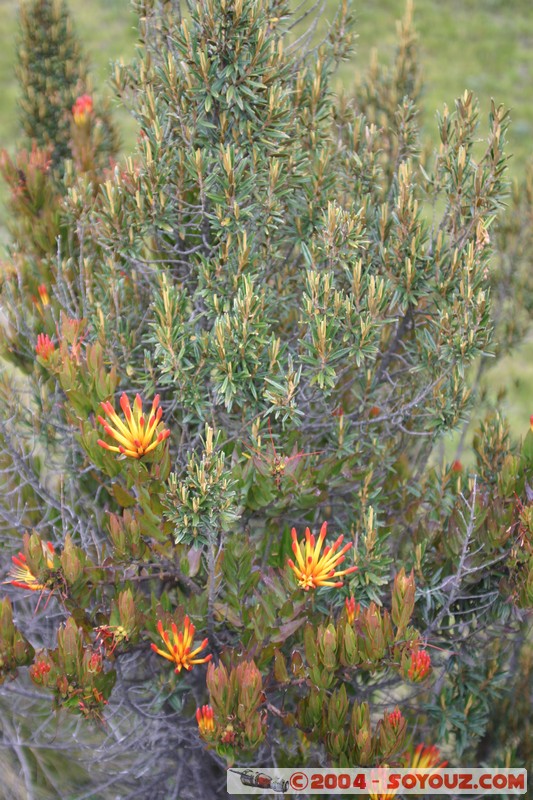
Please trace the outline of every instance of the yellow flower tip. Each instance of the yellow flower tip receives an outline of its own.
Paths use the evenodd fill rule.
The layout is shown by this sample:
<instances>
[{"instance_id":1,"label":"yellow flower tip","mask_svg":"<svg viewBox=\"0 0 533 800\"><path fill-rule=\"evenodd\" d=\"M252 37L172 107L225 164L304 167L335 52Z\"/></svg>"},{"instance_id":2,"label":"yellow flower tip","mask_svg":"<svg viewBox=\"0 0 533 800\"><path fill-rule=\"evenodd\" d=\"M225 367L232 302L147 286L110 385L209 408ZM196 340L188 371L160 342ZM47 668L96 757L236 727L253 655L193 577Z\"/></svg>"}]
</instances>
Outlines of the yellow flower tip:
<instances>
[{"instance_id":1,"label":"yellow flower tip","mask_svg":"<svg viewBox=\"0 0 533 800\"><path fill-rule=\"evenodd\" d=\"M85 94L78 97L72 107L72 114L74 119L75 125L79 127L84 125L93 112L93 100L90 94Z\"/></svg>"},{"instance_id":2,"label":"yellow flower tip","mask_svg":"<svg viewBox=\"0 0 533 800\"><path fill-rule=\"evenodd\" d=\"M356 615L356 603L355 598L352 594L350 597L345 599L345 605L347 621L351 625L354 623Z\"/></svg>"},{"instance_id":3,"label":"yellow flower tip","mask_svg":"<svg viewBox=\"0 0 533 800\"><path fill-rule=\"evenodd\" d=\"M432 768L441 769L447 766L448 762L446 761L439 763L441 757L439 749L435 745L427 746L424 744L419 744L416 748L411 761L410 766L414 768Z\"/></svg>"},{"instance_id":4,"label":"yellow flower tip","mask_svg":"<svg viewBox=\"0 0 533 800\"><path fill-rule=\"evenodd\" d=\"M200 735L205 736L215 732L214 717L214 711L212 707L207 704L196 710L196 718Z\"/></svg>"},{"instance_id":5,"label":"yellow flower tip","mask_svg":"<svg viewBox=\"0 0 533 800\"><path fill-rule=\"evenodd\" d=\"M46 306L50 304L50 300L46 285L42 284L38 286L38 292L43 306Z\"/></svg>"}]
</instances>

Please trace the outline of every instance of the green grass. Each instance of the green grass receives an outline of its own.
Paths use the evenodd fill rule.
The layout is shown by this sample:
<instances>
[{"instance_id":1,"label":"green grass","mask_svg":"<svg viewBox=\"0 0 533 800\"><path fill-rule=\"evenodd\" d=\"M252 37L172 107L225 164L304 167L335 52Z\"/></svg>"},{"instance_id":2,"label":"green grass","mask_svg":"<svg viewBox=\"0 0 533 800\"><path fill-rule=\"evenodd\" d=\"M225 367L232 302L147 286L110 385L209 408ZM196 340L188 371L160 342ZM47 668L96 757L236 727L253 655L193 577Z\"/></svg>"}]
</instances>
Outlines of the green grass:
<instances>
[{"instance_id":1,"label":"green grass","mask_svg":"<svg viewBox=\"0 0 533 800\"><path fill-rule=\"evenodd\" d=\"M120 58L129 59L133 55L136 37L136 22L127 0L91 0L87 3L82 0L76 0L68 3L77 33L91 62L93 83L98 92L104 89L110 95L109 89L106 85L110 62ZM16 0L3 0L2 5L2 24L0 28L0 84L2 88L0 95L0 146L13 150L18 137L17 99L18 88L14 73L18 27L17 17L19 4ZM124 124L124 115L120 121Z\"/></svg>"},{"instance_id":2,"label":"green grass","mask_svg":"<svg viewBox=\"0 0 533 800\"><path fill-rule=\"evenodd\" d=\"M449 106L467 87L479 96L485 117L488 113L491 97L511 107L513 120L508 150L515 155L510 165L514 174L519 175L526 159L532 154L533 128L533 3L525 0L465 0L415 0L415 22L419 32L426 90L423 121L428 135L435 135L434 112L446 102ZM92 62L94 83L100 91L105 88L110 62L121 57L127 60L133 55L136 36L136 23L128 0L69 0L69 7L78 33ZM404 0L356 0L354 7L358 39L352 61L342 66L339 76L346 87L353 82L356 74L365 69L372 48L377 47L381 56L388 59L394 50L396 22L404 13ZM12 149L17 139L17 86L14 78L15 48L18 4L16 0L3 0L0 32L0 145ZM334 13L338 0L327 0L327 10L323 18L324 26ZM124 136L126 148L132 145L133 129L130 123ZM125 117L122 113L120 120L124 128Z\"/></svg>"},{"instance_id":3,"label":"green grass","mask_svg":"<svg viewBox=\"0 0 533 800\"><path fill-rule=\"evenodd\" d=\"M453 108L454 99L470 88L480 99L483 121L488 117L491 98L511 109L512 122L507 150L514 155L509 166L513 175L520 175L525 162L533 153L533 4L527 0L516 0L512 3L502 0L415 0L415 23L419 34L425 89L423 122L426 133L433 138L436 131L435 112L446 103ZM358 41L354 60L357 71L365 68L372 47L377 47L380 55L391 56L395 42L395 21L403 14L404 0L379 0L379 2L358 2L356 8ZM348 81L350 69L343 68L343 79Z\"/></svg>"}]
</instances>

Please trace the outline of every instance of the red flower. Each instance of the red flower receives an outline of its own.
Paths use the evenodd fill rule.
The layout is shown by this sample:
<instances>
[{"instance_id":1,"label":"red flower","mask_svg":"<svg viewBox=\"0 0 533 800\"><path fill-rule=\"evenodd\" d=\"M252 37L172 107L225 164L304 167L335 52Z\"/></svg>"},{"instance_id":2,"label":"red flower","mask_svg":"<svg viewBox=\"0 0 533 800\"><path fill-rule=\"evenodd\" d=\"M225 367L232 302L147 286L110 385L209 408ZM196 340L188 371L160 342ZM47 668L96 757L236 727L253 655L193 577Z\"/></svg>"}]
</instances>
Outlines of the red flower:
<instances>
[{"instance_id":1,"label":"red flower","mask_svg":"<svg viewBox=\"0 0 533 800\"><path fill-rule=\"evenodd\" d=\"M39 577L34 575L27 564L25 555L20 551L17 556L12 556L12 561L14 565L9 574L9 580L5 581L16 587L36 591L42 591L48 589L47 585L40 582ZM42 548L48 570L54 569L54 547L52 543L41 541Z\"/></svg>"},{"instance_id":2,"label":"red flower","mask_svg":"<svg viewBox=\"0 0 533 800\"><path fill-rule=\"evenodd\" d=\"M395 710L387 715L388 721L392 729L396 731L399 727L403 719L401 711L399 709L395 709Z\"/></svg>"},{"instance_id":3,"label":"red flower","mask_svg":"<svg viewBox=\"0 0 533 800\"><path fill-rule=\"evenodd\" d=\"M196 710L196 717L200 735L204 737L208 736L213 733L215 729L214 720L214 711L212 707L207 704Z\"/></svg>"},{"instance_id":4,"label":"red flower","mask_svg":"<svg viewBox=\"0 0 533 800\"><path fill-rule=\"evenodd\" d=\"M43 306L46 306L50 304L50 300L46 285L42 284L38 286L38 292Z\"/></svg>"},{"instance_id":5,"label":"red flower","mask_svg":"<svg viewBox=\"0 0 533 800\"><path fill-rule=\"evenodd\" d=\"M45 676L50 672L51 667L49 663L41 659L32 665L29 670L30 678L37 684L43 684L45 680Z\"/></svg>"},{"instance_id":6,"label":"red flower","mask_svg":"<svg viewBox=\"0 0 533 800\"><path fill-rule=\"evenodd\" d=\"M407 676L411 681L416 682L423 680L429 673L431 668L431 659L429 653L426 651L422 650L413 653L411 656L410 666L407 672Z\"/></svg>"},{"instance_id":7,"label":"red flower","mask_svg":"<svg viewBox=\"0 0 533 800\"><path fill-rule=\"evenodd\" d=\"M358 603L356 604L353 594L350 598L345 598L345 605L347 620L351 626L355 620L355 619L359 617L360 609L360 604Z\"/></svg>"},{"instance_id":8,"label":"red flower","mask_svg":"<svg viewBox=\"0 0 533 800\"><path fill-rule=\"evenodd\" d=\"M80 127L86 123L88 118L93 113L93 101L91 95L85 94L77 98L72 108L72 112L75 124Z\"/></svg>"},{"instance_id":9,"label":"red flower","mask_svg":"<svg viewBox=\"0 0 533 800\"><path fill-rule=\"evenodd\" d=\"M48 334L42 334L42 333L38 335L37 340L36 348L35 348L37 356L43 359L43 360L47 360L54 351L55 347L53 343Z\"/></svg>"},{"instance_id":10,"label":"red flower","mask_svg":"<svg viewBox=\"0 0 533 800\"><path fill-rule=\"evenodd\" d=\"M89 661L87 666L89 673L97 673L102 671L103 665L102 658L101 654L97 652L93 652L90 656Z\"/></svg>"}]
</instances>

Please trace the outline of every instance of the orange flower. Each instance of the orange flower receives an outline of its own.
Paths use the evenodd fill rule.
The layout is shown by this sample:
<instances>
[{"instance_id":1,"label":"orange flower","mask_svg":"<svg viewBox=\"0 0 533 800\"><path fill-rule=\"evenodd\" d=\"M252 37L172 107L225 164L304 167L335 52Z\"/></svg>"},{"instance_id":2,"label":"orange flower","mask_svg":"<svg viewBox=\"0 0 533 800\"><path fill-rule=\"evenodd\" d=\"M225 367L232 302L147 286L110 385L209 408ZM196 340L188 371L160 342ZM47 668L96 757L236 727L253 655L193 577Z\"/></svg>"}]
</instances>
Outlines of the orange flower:
<instances>
[{"instance_id":1,"label":"orange flower","mask_svg":"<svg viewBox=\"0 0 533 800\"><path fill-rule=\"evenodd\" d=\"M200 735L204 737L208 737L215 731L214 718L214 711L212 707L207 704L196 710L196 717Z\"/></svg>"},{"instance_id":2,"label":"orange flower","mask_svg":"<svg viewBox=\"0 0 533 800\"><path fill-rule=\"evenodd\" d=\"M530 418L530 429L533 433L533 415L531 415Z\"/></svg>"},{"instance_id":3,"label":"orange flower","mask_svg":"<svg viewBox=\"0 0 533 800\"><path fill-rule=\"evenodd\" d=\"M353 566L341 571L335 570L344 560L344 554L352 547L353 543L346 544L337 554L337 550L343 542L344 536L340 535L333 545L327 545L321 557L320 552L326 535L327 523L323 522L317 542L307 527L305 534L305 542L298 543L296 530L292 528L292 549L297 561L297 565L289 558L288 563L298 579L298 585L306 591L322 586L328 586L339 587L343 585L342 581L333 582L329 579L336 577L340 577L356 571L357 567Z\"/></svg>"},{"instance_id":4,"label":"orange flower","mask_svg":"<svg viewBox=\"0 0 533 800\"><path fill-rule=\"evenodd\" d=\"M408 752L404 757L408 758L407 766L416 769L435 768L436 770L446 767L448 762L437 763L440 759L440 752L436 746L428 746L421 744L416 747L413 754L409 757ZM396 796L396 791L378 794L369 793L370 800L393 800Z\"/></svg>"},{"instance_id":5,"label":"orange flower","mask_svg":"<svg viewBox=\"0 0 533 800\"><path fill-rule=\"evenodd\" d=\"M50 300L46 285L42 284L38 286L38 292L43 306L46 306L50 304Z\"/></svg>"},{"instance_id":6,"label":"orange flower","mask_svg":"<svg viewBox=\"0 0 533 800\"><path fill-rule=\"evenodd\" d=\"M439 764L437 763L441 758L439 750L435 745L427 746L423 744L419 744L416 748L414 753L411 759L410 766L414 768L432 768L441 769L447 766L447 760Z\"/></svg>"},{"instance_id":7,"label":"orange flower","mask_svg":"<svg viewBox=\"0 0 533 800\"><path fill-rule=\"evenodd\" d=\"M42 358L43 360L47 360L54 351L55 347L53 343L48 334L42 334L42 333L38 335L37 340L36 348L35 348L37 356Z\"/></svg>"},{"instance_id":8,"label":"orange flower","mask_svg":"<svg viewBox=\"0 0 533 800\"><path fill-rule=\"evenodd\" d=\"M91 95L85 94L78 97L75 102L72 108L72 112L75 124L80 127L84 125L91 114L93 110L93 101Z\"/></svg>"},{"instance_id":9,"label":"orange flower","mask_svg":"<svg viewBox=\"0 0 533 800\"><path fill-rule=\"evenodd\" d=\"M26 556L19 551L18 556L12 556L12 561L14 565L9 572L9 579L5 582L19 588L28 589L32 591L42 591L48 589L47 585L40 582L39 578L32 573L26 561ZM53 543L41 541L43 552L48 569L52 570L54 567L53 557L55 553Z\"/></svg>"},{"instance_id":10,"label":"orange flower","mask_svg":"<svg viewBox=\"0 0 533 800\"><path fill-rule=\"evenodd\" d=\"M101 404L104 411L115 427L112 427L102 416L98 416L98 421L103 425L105 432L116 440L120 445L113 446L99 439L98 444L106 449L137 459L153 450L170 435L170 430L164 429L153 438L162 416L162 408L158 408L160 396L155 396L147 425L143 414L141 397L137 394L135 399L133 413L127 395L123 393L120 399L120 404L126 419L126 424L122 421L109 401L104 402Z\"/></svg>"},{"instance_id":11,"label":"orange flower","mask_svg":"<svg viewBox=\"0 0 533 800\"><path fill-rule=\"evenodd\" d=\"M388 721L392 729L396 731L400 727L403 717L401 712L398 708L391 712L387 715Z\"/></svg>"},{"instance_id":12,"label":"orange flower","mask_svg":"<svg viewBox=\"0 0 533 800\"><path fill-rule=\"evenodd\" d=\"M187 615L184 620L184 628L183 632L178 632L176 624L172 621L171 626L173 641L171 642L168 632L164 630L162 622L159 620L157 624L157 629L167 648L168 652L160 649L152 642L151 648L160 655L176 664L175 671L177 673L181 672L182 668L191 670L193 665L207 662L212 659L212 653L203 658L194 658L198 653L206 647L208 643L208 638L204 639L200 646L191 651L195 631L195 627L190 621Z\"/></svg>"},{"instance_id":13,"label":"orange flower","mask_svg":"<svg viewBox=\"0 0 533 800\"><path fill-rule=\"evenodd\" d=\"M428 675L431 668L431 659L429 653L426 651L423 650L412 653L411 658L410 666L407 672L407 676L411 681L416 682L423 680Z\"/></svg>"},{"instance_id":14,"label":"orange flower","mask_svg":"<svg viewBox=\"0 0 533 800\"><path fill-rule=\"evenodd\" d=\"M351 626L359 615L360 611L360 604L358 603L356 604L353 594L350 598L345 598L345 605L347 621Z\"/></svg>"}]
</instances>

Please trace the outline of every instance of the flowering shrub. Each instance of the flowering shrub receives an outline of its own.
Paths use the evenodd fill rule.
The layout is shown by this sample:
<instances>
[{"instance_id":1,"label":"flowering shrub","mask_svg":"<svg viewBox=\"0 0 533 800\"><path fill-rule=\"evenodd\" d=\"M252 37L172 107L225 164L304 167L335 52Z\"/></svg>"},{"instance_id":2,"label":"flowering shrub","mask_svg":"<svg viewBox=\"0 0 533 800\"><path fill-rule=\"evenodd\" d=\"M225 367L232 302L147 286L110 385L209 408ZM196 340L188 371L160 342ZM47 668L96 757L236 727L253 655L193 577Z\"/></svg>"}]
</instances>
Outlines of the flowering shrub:
<instances>
[{"instance_id":1,"label":"flowering shrub","mask_svg":"<svg viewBox=\"0 0 533 800\"><path fill-rule=\"evenodd\" d=\"M6 489L0 508L3 551L16 559L6 577L0 624L0 675L35 684L20 700L28 717L50 697L66 731L94 755L87 769L75 750L76 778L86 795L105 796L114 770L125 796L197 798L223 796L223 770L228 764L370 766L404 764L416 741L436 741L452 764L481 757L498 703L515 690L504 675L525 647L524 617L533 604L533 432L514 444L499 412L478 420L472 451L443 457L443 438L477 410L467 377L489 350L494 325L491 283L504 294L514 284L488 260L495 237L487 233L503 204L507 113L494 104L479 148L479 110L470 91L439 115L440 148L424 157L417 123L419 76L411 14L403 21L396 60L390 69L374 65L354 97L334 97L330 85L337 64L351 50L351 15L344 3L317 51L286 45L294 22L287 7L260 0L193 4L183 17L174 3L141 3L139 59L114 71L115 91L140 122L136 152L107 172L98 157L99 111L86 93L65 103L73 164L62 174L49 174L43 154L31 161L50 233L36 238L29 214L2 280L3 355L22 370L24 378L7 371L0 385L0 464ZM440 757L420 747L413 758L436 767ZM39 735L56 733L52 717L39 726ZM515 745L503 739L498 758Z\"/></svg>"}]
</instances>

